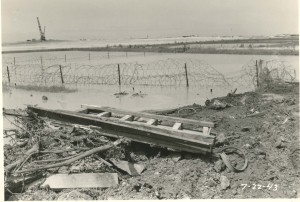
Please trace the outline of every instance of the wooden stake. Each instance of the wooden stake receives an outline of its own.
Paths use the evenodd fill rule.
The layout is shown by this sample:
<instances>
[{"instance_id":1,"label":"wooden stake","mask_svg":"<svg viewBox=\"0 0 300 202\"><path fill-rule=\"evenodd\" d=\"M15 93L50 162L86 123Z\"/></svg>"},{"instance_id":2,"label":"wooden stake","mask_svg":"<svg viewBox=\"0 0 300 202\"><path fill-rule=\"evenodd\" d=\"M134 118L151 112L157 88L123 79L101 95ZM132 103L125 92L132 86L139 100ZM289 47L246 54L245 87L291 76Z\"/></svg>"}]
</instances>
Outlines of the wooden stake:
<instances>
[{"instance_id":1,"label":"wooden stake","mask_svg":"<svg viewBox=\"0 0 300 202\"><path fill-rule=\"evenodd\" d=\"M188 75L187 70L187 66L185 62L185 67L183 68L185 68L186 82L186 86L189 87Z\"/></svg>"},{"instance_id":2,"label":"wooden stake","mask_svg":"<svg viewBox=\"0 0 300 202\"><path fill-rule=\"evenodd\" d=\"M7 69L8 79L9 85L10 83L10 76L9 67L7 65Z\"/></svg>"},{"instance_id":3,"label":"wooden stake","mask_svg":"<svg viewBox=\"0 0 300 202\"><path fill-rule=\"evenodd\" d=\"M121 85L121 81L120 68L120 67L118 63L118 74L119 86Z\"/></svg>"},{"instance_id":4,"label":"wooden stake","mask_svg":"<svg viewBox=\"0 0 300 202\"><path fill-rule=\"evenodd\" d=\"M62 67L63 66L59 65L60 70L61 80L62 84L64 84L64 81L62 71Z\"/></svg>"},{"instance_id":5,"label":"wooden stake","mask_svg":"<svg viewBox=\"0 0 300 202\"><path fill-rule=\"evenodd\" d=\"M256 59L256 65L255 63L256 69L256 74L257 84L257 88L259 88L259 73L258 62Z\"/></svg>"}]
</instances>

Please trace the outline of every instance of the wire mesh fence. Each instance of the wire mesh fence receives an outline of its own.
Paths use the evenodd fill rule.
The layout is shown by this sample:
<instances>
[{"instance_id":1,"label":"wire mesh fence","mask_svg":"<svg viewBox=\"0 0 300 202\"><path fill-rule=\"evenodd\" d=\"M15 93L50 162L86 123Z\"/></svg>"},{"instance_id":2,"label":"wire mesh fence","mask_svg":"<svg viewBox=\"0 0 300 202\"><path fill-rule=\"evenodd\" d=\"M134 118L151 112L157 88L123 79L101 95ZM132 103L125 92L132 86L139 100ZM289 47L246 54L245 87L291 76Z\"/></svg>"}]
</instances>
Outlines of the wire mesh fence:
<instances>
[{"instance_id":1,"label":"wire mesh fence","mask_svg":"<svg viewBox=\"0 0 300 202\"><path fill-rule=\"evenodd\" d=\"M67 58L71 62L67 62L66 56L53 55L50 57L44 58L40 57L30 58L31 57L18 58L17 64L14 58L7 58L3 59L2 78L3 83L19 85L54 86L65 85L136 85L159 86L195 86L199 87L222 86L256 86L258 77L258 66L262 70L268 69L270 76L274 79L286 81L294 81L296 78L296 73L292 66L285 62L276 60L259 62L255 60L248 61L240 70L225 76L210 65L203 61L189 58L181 59L169 59L156 61L144 64L138 63L121 63L99 64L98 60L91 62L86 62L91 60L90 55L86 55L81 57Z\"/></svg>"}]
</instances>

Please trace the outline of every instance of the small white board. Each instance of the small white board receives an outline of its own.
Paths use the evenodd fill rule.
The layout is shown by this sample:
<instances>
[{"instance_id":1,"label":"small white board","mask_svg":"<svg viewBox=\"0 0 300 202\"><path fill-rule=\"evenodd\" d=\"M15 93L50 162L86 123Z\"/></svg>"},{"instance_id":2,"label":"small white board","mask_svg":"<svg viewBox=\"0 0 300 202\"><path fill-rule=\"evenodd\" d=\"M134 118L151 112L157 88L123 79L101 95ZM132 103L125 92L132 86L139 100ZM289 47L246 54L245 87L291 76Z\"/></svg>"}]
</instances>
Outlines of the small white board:
<instances>
[{"instance_id":1,"label":"small white board","mask_svg":"<svg viewBox=\"0 0 300 202\"><path fill-rule=\"evenodd\" d=\"M55 189L57 190L71 188L106 188L118 185L118 177L117 173L82 173L78 174L56 174L49 177L46 180L41 186L42 188L45 187L49 186L50 189Z\"/></svg>"}]
</instances>

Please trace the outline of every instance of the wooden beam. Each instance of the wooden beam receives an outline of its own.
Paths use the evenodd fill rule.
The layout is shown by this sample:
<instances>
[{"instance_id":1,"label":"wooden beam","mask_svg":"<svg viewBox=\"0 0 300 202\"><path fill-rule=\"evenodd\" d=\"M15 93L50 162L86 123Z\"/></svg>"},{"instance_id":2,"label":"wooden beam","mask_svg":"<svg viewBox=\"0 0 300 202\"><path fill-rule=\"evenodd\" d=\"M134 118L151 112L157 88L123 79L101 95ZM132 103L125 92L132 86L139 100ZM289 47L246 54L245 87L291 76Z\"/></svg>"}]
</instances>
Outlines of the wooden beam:
<instances>
[{"instance_id":1,"label":"wooden beam","mask_svg":"<svg viewBox=\"0 0 300 202\"><path fill-rule=\"evenodd\" d=\"M175 117L165 116L152 114L140 112L134 112L118 109L107 107L101 107L92 105L88 105L84 104L80 106L86 108L90 111L99 112L107 111L118 114L130 115L147 118L160 120L167 121L179 122L185 124L191 124L197 126L203 126L210 127L214 127L215 124L213 122L199 121L190 119L186 119Z\"/></svg>"},{"instance_id":2,"label":"wooden beam","mask_svg":"<svg viewBox=\"0 0 300 202\"><path fill-rule=\"evenodd\" d=\"M111 117L111 112L103 112L96 115L98 117Z\"/></svg>"},{"instance_id":3,"label":"wooden beam","mask_svg":"<svg viewBox=\"0 0 300 202\"><path fill-rule=\"evenodd\" d=\"M41 108L28 106L28 109L36 113L40 116L44 116L70 122L77 123L83 125L91 125L100 127L108 133L116 134L117 133L124 137L132 139L132 140L176 149L176 150L185 151L196 153L207 153L212 152L212 148L214 144L214 136L207 136L203 137L200 132L189 131L188 134L186 130L178 131L167 129L162 126L157 126L147 125L146 123L122 121L117 121L105 120L111 118L98 118L92 117L86 114L82 114L74 112L59 110L49 110Z\"/></svg>"}]
</instances>

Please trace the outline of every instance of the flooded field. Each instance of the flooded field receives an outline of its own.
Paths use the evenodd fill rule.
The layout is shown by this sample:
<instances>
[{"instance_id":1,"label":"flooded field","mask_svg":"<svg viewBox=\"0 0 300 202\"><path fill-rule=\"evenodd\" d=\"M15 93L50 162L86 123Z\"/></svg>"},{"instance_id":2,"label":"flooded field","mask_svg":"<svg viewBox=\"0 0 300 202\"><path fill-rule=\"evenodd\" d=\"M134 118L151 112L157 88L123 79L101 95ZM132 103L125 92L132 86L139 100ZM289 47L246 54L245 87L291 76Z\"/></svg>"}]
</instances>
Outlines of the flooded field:
<instances>
[{"instance_id":1,"label":"flooded field","mask_svg":"<svg viewBox=\"0 0 300 202\"><path fill-rule=\"evenodd\" d=\"M235 88L232 86L214 86L212 94L210 91L211 87L194 85L189 88L182 86L155 86L123 85L120 90L118 85L82 85L78 86L70 85L71 89L76 87L77 91L72 93L50 93L30 91L13 88L3 93L3 105L7 108L25 108L27 104L37 104L41 107L74 110L79 108L82 103L104 106L108 106L132 110L163 109L187 105L195 103L204 104L205 99L219 96L223 96ZM42 57L43 65L47 65L71 63L91 65L103 64L132 63L147 64L168 59L193 60L199 60L204 62L221 74L228 76L242 70L243 67L251 61L260 59L269 61L272 60L284 61L295 69L298 79L299 75L298 67L299 65L299 56L274 56L232 55L188 54L169 54L147 53L137 53L113 52L109 53L101 52L83 52L76 51L72 52L48 52L3 54L3 65L12 65L15 59L16 65L29 64L33 64L37 65ZM240 86L237 92L239 93L255 89L254 86ZM120 91L125 91L130 94L118 97L113 94ZM146 95L142 97L133 97L132 93L139 93L140 91ZM41 98L44 94L49 98L47 102L43 102Z\"/></svg>"}]
</instances>

